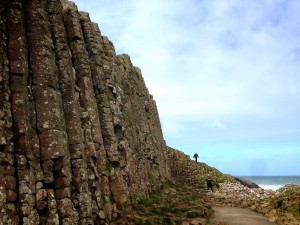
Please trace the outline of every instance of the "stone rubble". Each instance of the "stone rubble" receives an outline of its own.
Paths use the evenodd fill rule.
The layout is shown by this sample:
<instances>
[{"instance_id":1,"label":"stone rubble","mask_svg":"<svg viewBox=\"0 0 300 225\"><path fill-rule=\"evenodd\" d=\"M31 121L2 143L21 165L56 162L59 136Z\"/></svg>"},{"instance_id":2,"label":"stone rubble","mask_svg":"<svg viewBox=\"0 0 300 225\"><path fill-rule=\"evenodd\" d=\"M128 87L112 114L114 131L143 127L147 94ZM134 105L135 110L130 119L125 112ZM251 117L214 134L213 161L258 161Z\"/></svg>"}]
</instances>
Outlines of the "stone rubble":
<instances>
[{"instance_id":1,"label":"stone rubble","mask_svg":"<svg viewBox=\"0 0 300 225\"><path fill-rule=\"evenodd\" d=\"M287 211L282 210L281 206L271 204L272 199L281 199L286 192L295 192L296 190L300 190L298 185L289 184L275 191L266 189L258 188L249 188L238 183L224 182L226 183L220 183L220 187L218 191L214 192L209 192L208 194L210 197L210 203L215 206L240 207L245 208L249 208L254 211L258 212L269 218L270 222L274 222L277 224L296 225L300 225L300 218L295 217L295 216ZM287 201L292 201L291 197L288 197Z\"/></svg>"}]
</instances>

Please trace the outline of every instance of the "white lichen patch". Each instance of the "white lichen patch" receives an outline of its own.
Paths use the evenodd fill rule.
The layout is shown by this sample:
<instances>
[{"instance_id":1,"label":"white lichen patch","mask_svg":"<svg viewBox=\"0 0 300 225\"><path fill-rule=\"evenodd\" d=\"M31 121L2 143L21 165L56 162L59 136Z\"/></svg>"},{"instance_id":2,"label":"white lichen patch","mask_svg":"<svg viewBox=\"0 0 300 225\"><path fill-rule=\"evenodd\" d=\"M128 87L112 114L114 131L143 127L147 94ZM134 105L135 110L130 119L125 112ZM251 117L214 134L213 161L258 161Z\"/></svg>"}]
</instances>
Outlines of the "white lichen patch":
<instances>
[{"instance_id":1,"label":"white lichen patch","mask_svg":"<svg viewBox=\"0 0 300 225\"><path fill-rule=\"evenodd\" d=\"M49 128L50 126L49 127L49 122L48 121L43 123L43 128Z\"/></svg>"}]
</instances>

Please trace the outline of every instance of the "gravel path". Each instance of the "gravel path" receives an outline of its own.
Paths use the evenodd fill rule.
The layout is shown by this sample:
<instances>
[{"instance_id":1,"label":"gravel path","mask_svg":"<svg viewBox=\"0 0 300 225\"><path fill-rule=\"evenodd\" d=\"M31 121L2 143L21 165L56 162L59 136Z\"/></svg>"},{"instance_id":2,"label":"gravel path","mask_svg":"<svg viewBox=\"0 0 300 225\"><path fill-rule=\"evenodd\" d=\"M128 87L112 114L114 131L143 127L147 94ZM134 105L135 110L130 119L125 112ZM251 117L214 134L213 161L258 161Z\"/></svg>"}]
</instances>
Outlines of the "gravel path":
<instances>
[{"instance_id":1,"label":"gravel path","mask_svg":"<svg viewBox=\"0 0 300 225\"><path fill-rule=\"evenodd\" d=\"M230 225L275 225L277 224L271 222L265 217L248 209L245 209L233 207L214 207L215 215L215 220L219 222L225 222Z\"/></svg>"}]
</instances>

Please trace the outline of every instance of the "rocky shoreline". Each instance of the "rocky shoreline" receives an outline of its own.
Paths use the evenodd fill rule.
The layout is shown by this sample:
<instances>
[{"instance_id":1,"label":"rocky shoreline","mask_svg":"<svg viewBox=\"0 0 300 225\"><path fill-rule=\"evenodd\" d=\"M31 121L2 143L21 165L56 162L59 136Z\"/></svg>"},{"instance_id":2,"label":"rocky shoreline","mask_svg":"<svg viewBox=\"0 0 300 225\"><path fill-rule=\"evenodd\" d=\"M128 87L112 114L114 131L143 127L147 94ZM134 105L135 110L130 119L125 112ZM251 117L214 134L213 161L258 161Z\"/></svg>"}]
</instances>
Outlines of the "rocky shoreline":
<instances>
[{"instance_id":1,"label":"rocky shoreline","mask_svg":"<svg viewBox=\"0 0 300 225\"><path fill-rule=\"evenodd\" d=\"M274 222L280 225L286 224L287 225L300 225L300 186L293 184L289 184L275 191L266 189L258 188L249 188L239 183L234 183L227 182L219 184L219 190L215 192L207 192L210 197L211 204L214 206L221 206L234 207L249 208L254 211L258 212L269 218L269 221Z\"/></svg>"}]
</instances>

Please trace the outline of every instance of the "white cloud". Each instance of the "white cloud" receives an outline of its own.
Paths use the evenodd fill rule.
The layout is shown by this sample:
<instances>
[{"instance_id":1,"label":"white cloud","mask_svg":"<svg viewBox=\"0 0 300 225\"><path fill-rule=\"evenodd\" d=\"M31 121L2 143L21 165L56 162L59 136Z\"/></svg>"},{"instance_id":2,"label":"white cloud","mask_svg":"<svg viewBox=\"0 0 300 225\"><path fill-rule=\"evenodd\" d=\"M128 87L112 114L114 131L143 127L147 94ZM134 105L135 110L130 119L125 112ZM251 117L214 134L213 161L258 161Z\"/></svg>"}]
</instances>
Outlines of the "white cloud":
<instances>
[{"instance_id":1,"label":"white cloud","mask_svg":"<svg viewBox=\"0 0 300 225\"><path fill-rule=\"evenodd\" d=\"M96 1L92 1L91 11L97 9L98 13L91 15L93 20L99 20L100 26L104 26L107 33L113 31L110 37L114 41L117 51L123 50L130 55L134 64L140 67L147 85L160 106L159 110L162 115L169 114L172 107L174 113L179 116L194 114L204 115L213 113L219 115L223 113L241 114L247 108L248 113L271 112L276 108L275 101L281 98L282 93L295 95L299 86L295 85L295 81L300 81L295 71L300 68L300 62L294 62L290 64L287 60L294 48L300 48L299 29L296 25L300 25L298 11L300 3L293 1L284 5L282 1L273 1L253 2L246 4L240 1L176 1L175 5L173 1L136 1L132 0L127 2L111 1L104 1L103 9L96 7ZM296 30L287 30L288 27ZM78 0L80 4L85 4Z\"/></svg>"},{"instance_id":2,"label":"white cloud","mask_svg":"<svg viewBox=\"0 0 300 225\"><path fill-rule=\"evenodd\" d=\"M225 128L226 128L226 125L222 122L218 120L214 120L211 125L213 128L222 128L220 129Z\"/></svg>"},{"instance_id":3,"label":"white cloud","mask_svg":"<svg viewBox=\"0 0 300 225\"><path fill-rule=\"evenodd\" d=\"M157 103L164 133L169 138L176 134L189 136L186 122L195 126L209 124L213 127L227 129L209 129L201 134L213 137L216 130L223 132L224 139L232 133L247 137L259 137L262 131L265 138L270 140L275 137L264 135L276 129L277 138L294 129L299 133L300 121L300 79L299 75L300 67L300 1L296 0L252 1L247 2L238 0L182 0L172 1L148 0L138 1L134 0L122 1L111 0L97 1L91 1L75 0L80 9L89 11L93 20L99 23L103 35L107 35L114 43L118 53L128 53L131 57L133 64L141 68L146 84ZM240 131L230 132L231 127L226 121L235 121L235 124L254 125L257 127L239 127ZM262 121L269 127L259 127ZM248 124L243 122L248 119L252 119ZM272 125L274 121L282 127ZM195 127L194 131L203 129Z\"/></svg>"},{"instance_id":4,"label":"white cloud","mask_svg":"<svg viewBox=\"0 0 300 225\"><path fill-rule=\"evenodd\" d=\"M179 125L178 121L170 119L165 119L164 121L163 119L162 126L163 130L169 135L179 135L182 130L182 128L180 124Z\"/></svg>"}]
</instances>

